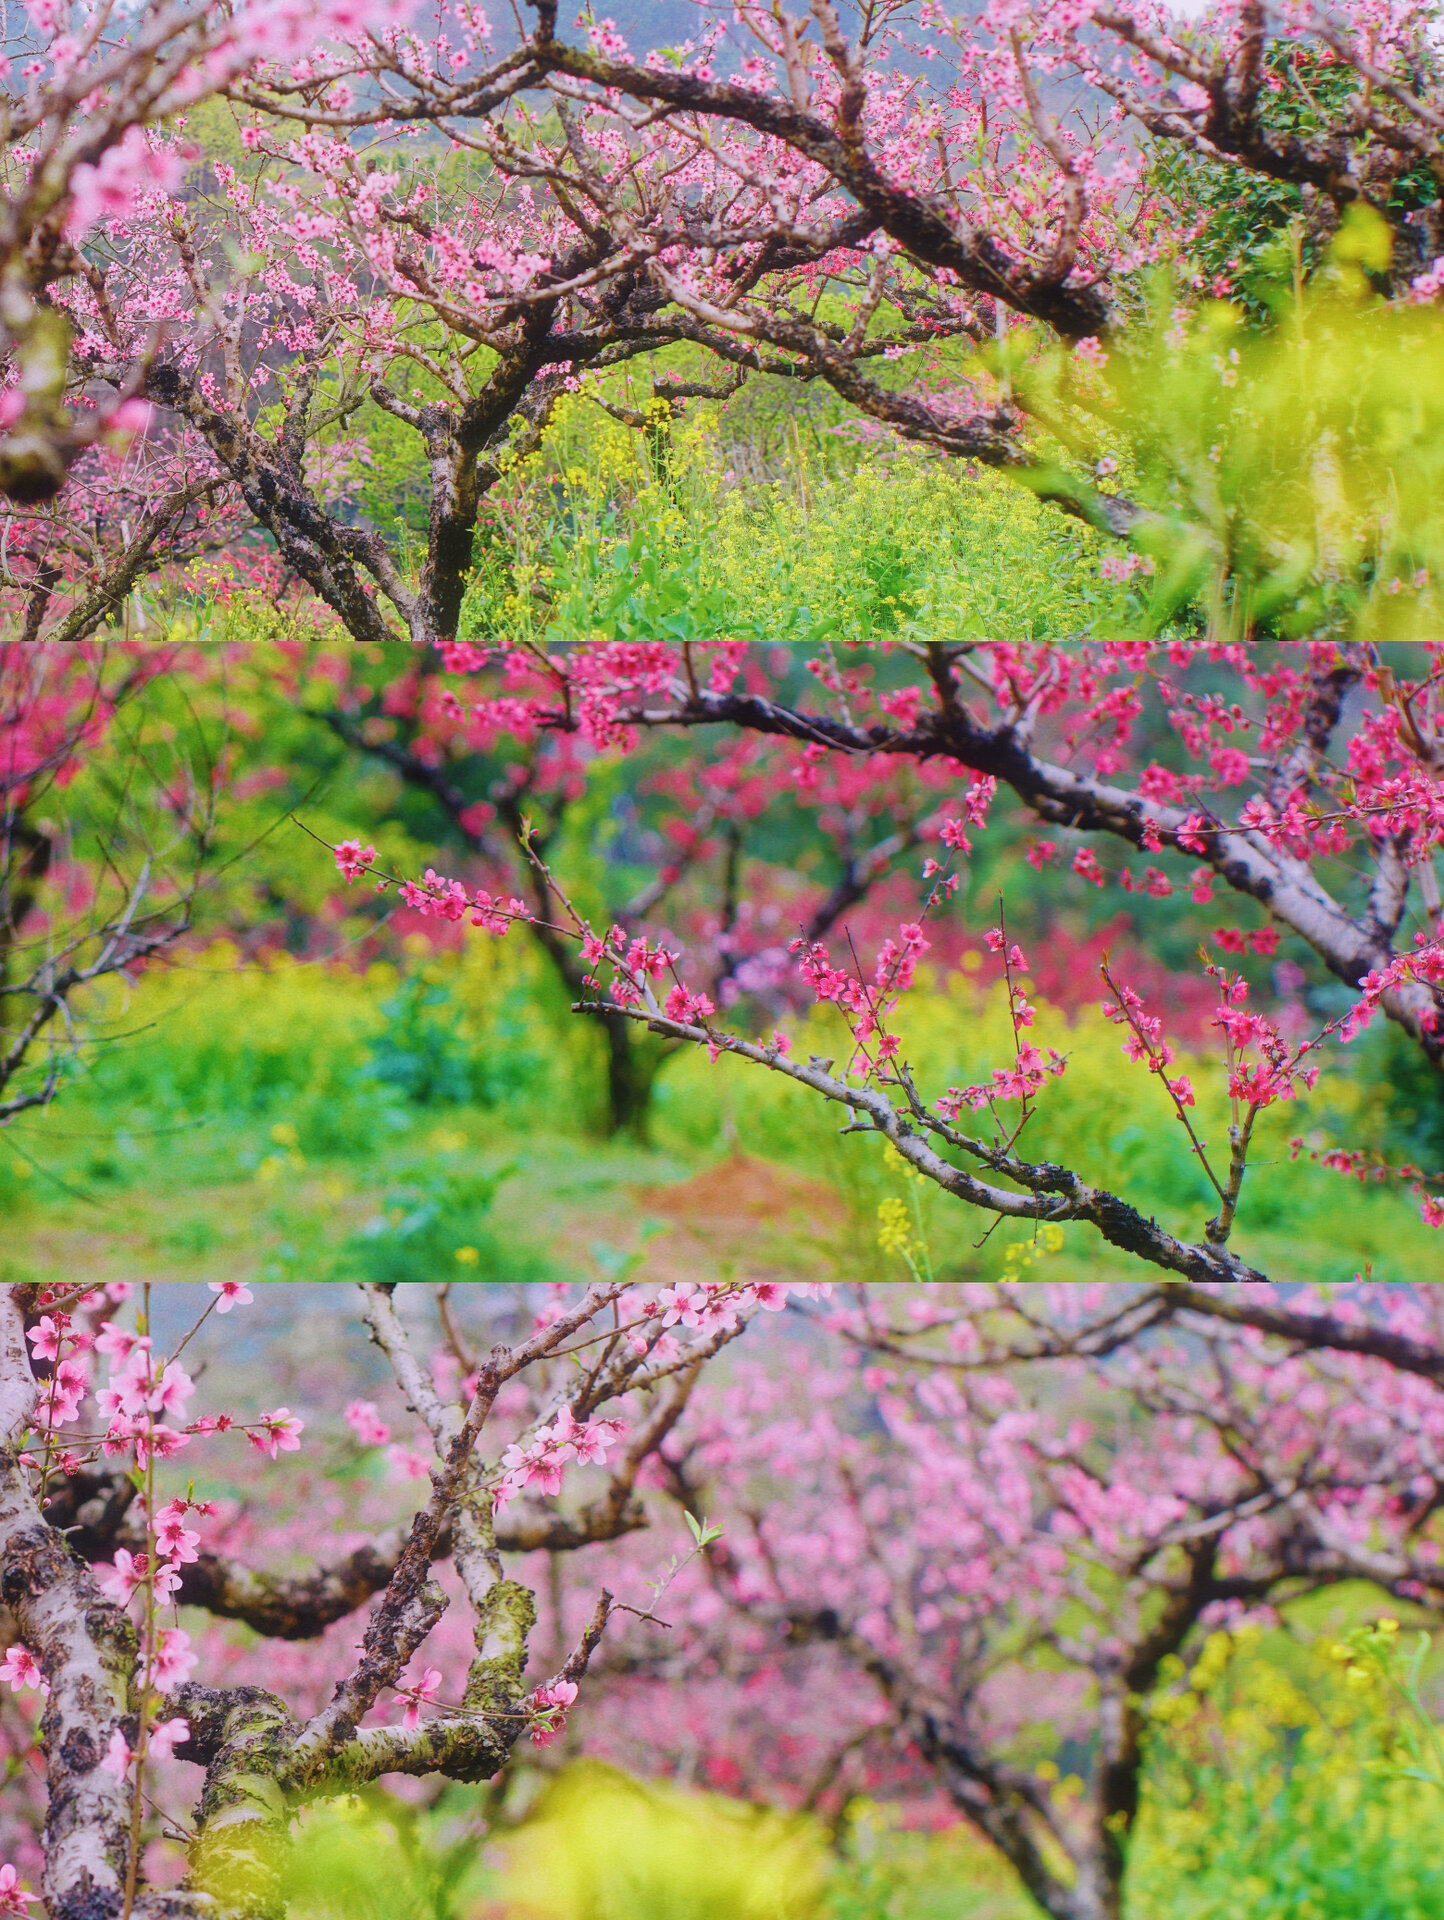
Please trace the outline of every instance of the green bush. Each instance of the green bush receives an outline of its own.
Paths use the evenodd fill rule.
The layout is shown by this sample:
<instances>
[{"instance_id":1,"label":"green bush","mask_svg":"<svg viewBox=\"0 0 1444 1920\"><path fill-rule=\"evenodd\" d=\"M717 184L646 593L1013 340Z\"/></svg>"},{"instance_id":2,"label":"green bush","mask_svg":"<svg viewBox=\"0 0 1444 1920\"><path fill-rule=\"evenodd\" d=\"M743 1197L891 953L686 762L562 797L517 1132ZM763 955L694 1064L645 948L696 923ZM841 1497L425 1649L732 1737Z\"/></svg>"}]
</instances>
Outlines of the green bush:
<instances>
[{"instance_id":1,"label":"green bush","mask_svg":"<svg viewBox=\"0 0 1444 1920\"><path fill-rule=\"evenodd\" d=\"M499 1188L516 1171L513 1165L490 1171L443 1166L392 1187L384 1194L380 1210L344 1242L340 1263L342 1271L365 1281L391 1284L466 1279L530 1281L557 1277L549 1260L507 1241L494 1230L489 1217Z\"/></svg>"}]
</instances>

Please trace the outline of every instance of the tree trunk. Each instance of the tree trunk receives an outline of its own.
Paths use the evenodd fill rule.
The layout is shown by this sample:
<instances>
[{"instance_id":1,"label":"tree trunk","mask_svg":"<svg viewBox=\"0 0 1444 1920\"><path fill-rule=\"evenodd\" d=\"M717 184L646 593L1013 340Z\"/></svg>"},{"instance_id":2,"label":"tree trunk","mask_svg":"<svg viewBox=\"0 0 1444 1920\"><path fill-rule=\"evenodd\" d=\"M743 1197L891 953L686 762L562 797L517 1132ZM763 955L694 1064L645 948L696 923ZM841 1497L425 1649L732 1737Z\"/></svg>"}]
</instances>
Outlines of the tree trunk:
<instances>
[{"instance_id":1,"label":"tree trunk","mask_svg":"<svg viewBox=\"0 0 1444 1920\"><path fill-rule=\"evenodd\" d=\"M668 1052L640 1037L634 1024L621 1016L602 1016L608 1052L606 1134L610 1139L628 1133L642 1145L649 1142L652 1095L658 1074Z\"/></svg>"}]
</instances>

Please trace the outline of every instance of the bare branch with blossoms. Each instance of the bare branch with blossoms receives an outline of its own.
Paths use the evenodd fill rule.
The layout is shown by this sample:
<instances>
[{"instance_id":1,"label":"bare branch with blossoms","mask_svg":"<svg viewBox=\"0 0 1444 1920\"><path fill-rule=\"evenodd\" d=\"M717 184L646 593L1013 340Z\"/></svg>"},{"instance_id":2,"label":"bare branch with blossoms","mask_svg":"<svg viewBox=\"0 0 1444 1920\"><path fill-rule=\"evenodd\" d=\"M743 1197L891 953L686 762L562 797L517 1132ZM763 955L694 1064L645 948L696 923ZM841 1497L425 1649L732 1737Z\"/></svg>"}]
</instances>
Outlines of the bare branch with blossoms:
<instances>
[{"instance_id":1,"label":"bare branch with blossoms","mask_svg":"<svg viewBox=\"0 0 1444 1920\"><path fill-rule=\"evenodd\" d=\"M114 1315L134 1288L87 1288L61 1306L53 1291L13 1285L0 1291L0 1394L7 1422L0 1577L17 1636L2 1673L14 1689L41 1692L46 1712L35 1738L48 1763L49 1808L43 1889L48 1911L76 1919L100 1900L119 1915L260 1917L284 1907L287 1822L297 1807L392 1773L491 1779L525 1737L557 1738L613 1605L603 1591L573 1651L537 1683L527 1678L536 1599L500 1557L605 1540L644 1523L633 1498L638 1474L682 1417L706 1362L737 1338L757 1312L785 1305L787 1289L730 1282L651 1289L625 1282L556 1290L540 1312L524 1310L523 1335L483 1352L466 1380L444 1348L424 1358L386 1287L363 1288L363 1317L428 1437L434 1461L429 1496L391 1548L354 1555L340 1575L276 1586L203 1538L224 1519L213 1501L165 1490L175 1457L241 1437L267 1462L299 1450L308 1421L284 1405L249 1415L191 1412L196 1384L177 1356L203 1337L207 1320L253 1302L242 1282L215 1282L212 1301L167 1356L159 1351L142 1292L135 1326ZM256 1617L261 1630L294 1638L351 1615L379 1593L357 1655L341 1650L331 1700L312 1709L252 1685L207 1686L193 1677L209 1653L178 1622L176 1608L216 1602L219 1617ZM188 1824L164 1819L165 1835L185 1834L187 1880L179 1892L151 1887L142 1864L151 1798L175 1786L179 1762L203 1765L206 1782ZM444 1551L471 1617L470 1658L419 1667L452 1600L434 1576ZM390 1432L371 1404L347 1410L358 1440L378 1448ZM577 1474L601 1478L601 1491L569 1512L552 1504ZM400 1720L377 1719L394 1699Z\"/></svg>"},{"instance_id":2,"label":"bare branch with blossoms","mask_svg":"<svg viewBox=\"0 0 1444 1920\"><path fill-rule=\"evenodd\" d=\"M1258 1114L1314 1087L1326 1039L1347 1043L1383 1008L1420 1040L1431 1062L1439 1057L1444 944L1421 929L1412 951L1387 954L1381 966L1352 973L1359 997L1311 1038L1288 1042L1277 1020L1255 1007L1246 975L1206 962L1221 998L1212 1023L1222 1037L1227 1093L1233 1109L1228 1172L1214 1173L1185 1109L1195 1097L1187 1077L1168 1077L1171 1050L1139 996L1107 973L1107 1015L1129 1029L1124 1052L1158 1076L1219 1198L1201 1244L1164 1229L1121 1195L1095 1186L1077 1168L1022 1159L1015 1142L1048 1078L1066 1072L1066 1055L1022 1040L1034 1010L1013 979L1027 968L1025 956L999 926L987 935L988 948L1003 955L1016 1060L980 1085L921 1095L918 1066L905 1058L894 1018L929 944L921 921L906 923L880 946L869 976L855 952L840 966L821 943L799 938L792 945L798 972L819 1005L837 1008L850 1034L851 1059L839 1075L830 1060L792 1061L785 1035L766 1044L720 1027L710 995L688 979L681 949L587 924L538 855L535 861L550 937L576 943L592 990L609 968L609 999L586 998L577 1010L611 1021L623 1018L667 1039L706 1047L714 1062L725 1053L799 1082L853 1113L849 1129L882 1137L921 1175L969 1205L1000 1218L1089 1222L1111 1245L1193 1281L1260 1281L1266 1277L1229 1250ZM1310 908L1344 919L1344 909L1325 894L1298 842L1307 814L1285 832L1259 833L1262 803L1249 801L1237 829L1213 817L1107 788L1116 830L1161 849L1166 826L1179 847L1214 855L1225 878L1247 885L1227 851L1241 842L1251 862L1270 861ZM1016 737L1031 738L1047 691L1060 703L1078 662L1045 647L1034 657L999 648L1016 712L989 740L1019 789ZM681 712L648 711L637 702L635 653L608 724L700 720L707 705L692 676L679 686L670 649L658 646L646 662L652 696L675 697ZM500 913L494 900L428 871L424 883L405 883L405 898L420 911L501 931L531 916L518 900ZM1421 811L1411 822L1420 861L1432 860L1439 829L1437 795L1420 795ZM885 730L860 727L851 716L816 722L841 747L851 737L874 752ZM942 910L953 887L940 862L928 859L925 915ZM608 670L600 648L567 659L590 694ZM998 777L985 773L968 794L967 820L985 823ZM723 697L746 709L754 723L786 728L766 702L750 694ZM988 1141L957 1125L964 1107L992 1112L996 1130ZM943 818L940 831L949 860L970 848L962 821ZM1444 1200L1419 1181L1420 1212L1430 1226L1444 1222ZM347 846L337 857L348 879L367 869L375 852ZM1298 677L1295 712L1308 727L1320 689ZM1337 647L1307 648L1315 675L1340 671ZM1129 642L1118 661L1137 673L1151 664L1153 648ZM1170 679L1167 691L1189 729L1196 697ZM962 706L951 692L939 710L939 731L958 727ZM1159 647L1173 670L1192 664L1192 648ZM951 688L955 659L945 654L931 661ZM1126 688L1120 712L1137 712L1137 688ZM1152 791L1180 779L1150 768ZM1382 729L1366 719L1362 732L1370 750ZM999 1105L1015 1101L1019 1118L1004 1124ZM1282 920L1278 892L1264 889L1273 913ZM1365 802L1362 831L1372 833L1373 805ZM1235 930L1223 929L1217 944L1230 952ZM1339 829L1341 808L1327 822L1331 837ZM538 703L534 718L560 723ZM1149 889L1173 891L1162 873ZM1078 775L1051 770L1081 788Z\"/></svg>"},{"instance_id":3,"label":"bare branch with blossoms","mask_svg":"<svg viewBox=\"0 0 1444 1920\"><path fill-rule=\"evenodd\" d=\"M707 995L717 1006L772 1017L796 994L785 946L785 912L799 914L806 939L821 942L846 919L854 929L877 920L875 897L931 832L946 777L941 769L836 760L799 765L772 742L743 735L718 753L677 765L662 754L633 762L639 828L657 848L647 884L608 889L601 912L631 937L686 938L707 971ZM488 892L528 902L521 932L535 941L572 1001L583 996L588 969L575 941L560 924L549 875L566 857L570 826L602 766L576 737L538 726L511 690L546 671L546 649L518 649L493 672L478 672L480 649L467 645L404 660L401 671L368 675L364 663L327 657L306 685L310 700L325 690L324 722L351 747L392 769L439 808L438 832L450 831L482 865ZM645 1130L653 1082L669 1052L617 1016L601 1022L607 1050L607 1123L610 1130ZM786 877L758 855L774 811L786 805L814 819L827 856L815 876ZM467 673L465 706L444 670L452 662ZM616 764L627 748L616 740L600 743L604 764ZM689 666L684 646L684 670L709 676L704 658Z\"/></svg>"}]
</instances>

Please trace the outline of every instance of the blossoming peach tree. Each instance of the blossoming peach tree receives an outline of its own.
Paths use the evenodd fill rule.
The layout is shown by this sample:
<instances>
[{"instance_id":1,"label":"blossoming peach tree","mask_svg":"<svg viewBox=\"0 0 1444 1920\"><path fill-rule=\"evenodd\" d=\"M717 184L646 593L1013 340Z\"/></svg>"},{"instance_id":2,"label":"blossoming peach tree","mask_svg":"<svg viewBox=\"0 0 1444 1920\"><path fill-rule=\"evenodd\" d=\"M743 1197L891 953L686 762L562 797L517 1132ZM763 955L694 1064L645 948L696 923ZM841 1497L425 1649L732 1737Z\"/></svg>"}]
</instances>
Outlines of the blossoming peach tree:
<instances>
[{"instance_id":1,"label":"blossoming peach tree","mask_svg":"<svg viewBox=\"0 0 1444 1920\"><path fill-rule=\"evenodd\" d=\"M701 1784L813 1810L842 1834L858 1801L901 1803L921 1823L963 1820L993 1843L1052 1920L1114 1920L1126 1907L1130 1856L1154 1749L1176 1718L1206 1713L1209 1665L1251 1631L1286 1623L1306 1639L1319 1629L1295 1603L1340 1581L1374 1593L1374 1605L1430 1622L1444 1599L1437 1513L1444 1331L1435 1289L1355 1286L1281 1295L1272 1287L1070 1286L1033 1279L1002 1286L875 1285L799 1309L807 1326L739 1353L727 1378L704 1385L688 1428L663 1445L664 1498L726 1526L668 1596L673 1632L654 1642L624 1627L598 1655L605 1682L585 1747L640 1770L687 1768ZM1045 1274L1054 1231L1045 1229L1036 1270ZM576 1591L566 1617L578 1622L586 1594Z\"/></svg>"},{"instance_id":2,"label":"blossoming peach tree","mask_svg":"<svg viewBox=\"0 0 1444 1920\"><path fill-rule=\"evenodd\" d=\"M838 1016L836 1054L797 1060L786 1028L751 1034L726 1023L683 946L662 927L591 925L534 849L539 899L474 892L446 876L400 877L404 899L415 911L499 934L541 918L589 969L580 1009L790 1080L844 1110L848 1128L890 1148L955 1200L996 1219L1087 1224L1113 1248L1193 1282L1266 1279L1232 1248L1257 1117L1311 1088L1332 1057L1380 1015L1395 1024L1437 1074L1444 1049L1444 931L1435 858L1444 833L1438 642L1410 650L1320 639L1258 644L1155 640L1071 645L887 643L809 658L815 697L803 693L792 661L739 645L580 645L491 653L473 644L447 648L459 724L504 727L524 739L569 734L609 751L659 729L790 742L799 782L833 757L887 771L899 760L944 766L956 784L929 822L934 844L919 872L916 912L866 954L841 933L833 948L799 928L791 949L799 991ZM1012 1009L1013 1053L974 1085L948 1085L945 1062L910 1058L904 1043L907 995L964 873L974 837L989 832L1010 800L1030 825L1024 853L1036 869L1070 872L1074 888L1110 888L1209 912L1204 971L1217 996L1212 1022L1229 1113L1225 1140L1204 1138L1191 1077L1177 1070L1165 1014L1106 966L1098 990L1130 1067L1155 1078L1159 1111L1208 1182L1215 1207L1199 1238L1171 1229L1074 1167L1027 1157L1021 1139L1067 1063L1065 1033L1040 1046L1024 948L992 913L984 944ZM1431 1226L1444 1226L1441 1170L1383 1158L1376 1142L1339 1140L1311 1149L1337 1173L1402 1182ZM1296 983L1331 978L1348 990L1330 1017L1279 1004L1243 959L1287 952ZM342 875L390 886L371 849L352 840L336 851ZM1140 734L1157 753L1134 755Z\"/></svg>"},{"instance_id":3,"label":"blossoming peach tree","mask_svg":"<svg viewBox=\"0 0 1444 1920\"><path fill-rule=\"evenodd\" d=\"M583 1632L534 1674L535 1594L506 1570L512 1556L572 1552L644 1524L636 1489L711 1360L759 1313L783 1307L787 1288L737 1283L644 1287L622 1280L518 1301L471 1288L466 1312L444 1302L437 1326L417 1317L431 1290L365 1287L361 1316L427 1451L395 1447L398 1477L421 1481L412 1518L371 1538L340 1538L333 1562L286 1574L264 1564L283 1532L279 1462L302 1449L307 1422L287 1407L195 1410L198 1383L185 1366L253 1296L240 1281L213 1282L208 1303L162 1347L149 1288L0 1289L0 1589L12 1635L0 1670L18 1700L5 1717L8 1844L15 1844L26 1786L44 1778L44 1830L2 1869L0 1911L21 1915L41 1899L51 1920L276 1913L284 1908L288 1825L302 1808L392 1774L483 1781L503 1770L517 1742L555 1738L620 1599L599 1587ZM331 1638L293 1670L292 1698L254 1682L286 1670L275 1658L249 1664L207 1619L243 1623L268 1644ZM467 1644L446 1685L423 1653L448 1608L468 1612ZM240 1448L252 1500L215 1502L198 1491ZM391 1438L374 1401L355 1398L344 1416L366 1450ZM318 1490L313 1482L300 1501L294 1544L315 1546ZM358 1643L355 1615L377 1597Z\"/></svg>"},{"instance_id":4,"label":"blossoming peach tree","mask_svg":"<svg viewBox=\"0 0 1444 1920\"><path fill-rule=\"evenodd\" d=\"M443 7L424 29L389 0L261 1L223 17L187 6L67 7L34 0L14 50L4 235L6 390L0 481L13 531L2 587L41 629L81 638L138 581L195 557L239 515L332 622L358 641L459 639L484 505L513 459L535 445L562 393L582 390L643 423L755 374L830 388L848 408L947 456L999 465L1133 550L1119 563L1143 564L1177 512L1214 558L1239 559L1227 433L1173 449L1164 474L1130 474L1125 390L1140 318L1148 370L1182 354L1236 413L1246 413L1248 355L1207 302L1243 290L1253 259L1275 247L1274 289L1325 261L1408 311L1388 356L1428 350L1439 278L1438 107L1428 9L1400 0L1381 11L1219 6L1178 31L1147 7L998 4L959 18L927 0L887 0L849 25L832 2L700 12L692 37L637 51L590 13L576 32L552 0L522 7L510 35L472 4ZM356 514L344 443L367 406L409 440L427 497L420 542ZM131 497L82 560L64 517L42 507L74 468L78 492ZM237 119L238 144L209 158L188 146L187 110L220 93ZM691 356L626 402L615 372L667 347ZM1322 467L1284 465L1297 489L1329 494L1328 423L1308 430ZM1410 390L1419 444L1436 444L1429 380ZM1171 402L1154 410L1163 430L1203 420ZM67 591L46 583L61 552Z\"/></svg>"}]
</instances>

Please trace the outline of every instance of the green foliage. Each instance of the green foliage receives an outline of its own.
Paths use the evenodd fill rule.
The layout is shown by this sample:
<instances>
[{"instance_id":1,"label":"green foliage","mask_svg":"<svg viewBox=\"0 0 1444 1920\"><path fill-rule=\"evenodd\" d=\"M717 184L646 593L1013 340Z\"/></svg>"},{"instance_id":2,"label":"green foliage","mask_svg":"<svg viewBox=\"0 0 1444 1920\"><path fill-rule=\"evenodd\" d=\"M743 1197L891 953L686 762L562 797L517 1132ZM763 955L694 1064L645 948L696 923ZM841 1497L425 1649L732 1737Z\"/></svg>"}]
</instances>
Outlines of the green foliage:
<instances>
[{"instance_id":1,"label":"green foliage","mask_svg":"<svg viewBox=\"0 0 1444 1920\"><path fill-rule=\"evenodd\" d=\"M296 1920L472 1920L493 1879L481 1862L482 1847L474 1819L456 1813L455 1804L468 1805L460 1795L431 1811L416 1808L376 1790L352 1800L327 1803L303 1816L287 1867L286 1888L289 1910Z\"/></svg>"},{"instance_id":2,"label":"green foliage","mask_svg":"<svg viewBox=\"0 0 1444 1920\"><path fill-rule=\"evenodd\" d=\"M1437 1788L1389 1767L1402 1727L1381 1686L1353 1684L1330 1658L1327 1639L1307 1645L1253 1632L1214 1635L1184 1689L1164 1696L1155 1707L1145 1803L1130 1861L1129 1915L1167 1914L1176 1920L1384 1920L1437 1920L1444 1911L1444 1865L1428 1837L1437 1823Z\"/></svg>"},{"instance_id":3,"label":"green foliage","mask_svg":"<svg viewBox=\"0 0 1444 1920\"><path fill-rule=\"evenodd\" d=\"M383 1194L381 1206L342 1246L341 1271L368 1282L399 1284L475 1278L515 1281L544 1280L553 1277L553 1268L542 1255L509 1244L493 1228L490 1217L498 1189L516 1171L513 1165L488 1170L444 1163L393 1185Z\"/></svg>"},{"instance_id":4,"label":"green foliage","mask_svg":"<svg viewBox=\"0 0 1444 1920\"><path fill-rule=\"evenodd\" d=\"M1259 172L1207 158L1172 140L1153 144L1152 180L1187 223L1197 221L1201 228L1189 252L1206 284L1227 281L1255 317L1264 317L1327 264L1337 210L1323 195L1307 200L1302 188ZM1264 132L1279 141L1327 137L1349 121L1351 99L1358 89L1358 75L1344 63L1329 60L1295 42L1279 40L1266 51L1259 114ZM1427 164L1399 168L1377 205L1401 240L1410 237L1405 222L1410 212L1438 201L1439 186ZM1410 258L1402 263L1411 274L1427 264ZM1387 256L1374 270L1383 278L1389 263Z\"/></svg>"},{"instance_id":5,"label":"green foliage","mask_svg":"<svg viewBox=\"0 0 1444 1920\"><path fill-rule=\"evenodd\" d=\"M289 1126L312 1155L343 1153L362 1147L377 1125L380 1102L372 1089L359 1099L369 1040L380 1032L384 1017L375 989L341 969L310 968L284 954L249 963L234 949L220 942L171 971L153 971L133 994L110 985L95 997L95 1018L118 1037L101 1050L86 1084L74 1088L65 1108L74 1119L77 1104L126 1115L133 1127L218 1126L226 1128L273 1119Z\"/></svg>"},{"instance_id":6,"label":"green foliage","mask_svg":"<svg viewBox=\"0 0 1444 1920\"><path fill-rule=\"evenodd\" d=\"M909 453L836 468L799 441L785 482L759 486L722 467L724 421L704 413L673 433L661 468L638 433L604 423L580 402L559 412L542 472L555 478L527 490L523 512L510 523L508 552L480 569L468 605L468 633L491 641L677 641L738 638L795 644L832 638L849 643L906 637L1049 639L1082 634L1117 597L1097 581L1097 538L1006 480Z\"/></svg>"},{"instance_id":7,"label":"green foliage","mask_svg":"<svg viewBox=\"0 0 1444 1920\"><path fill-rule=\"evenodd\" d=\"M1444 1083L1416 1046L1392 1023L1378 1023L1376 1031L1370 1033L1366 1067L1377 1103L1377 1120L1366 1137L1379 1141L1382 1150L1411 1161L1430 1172L1444 1169Z\"/></svg>"},{"instance_id":8,"label":"green foliage","mask_svg":"<svg viewBox=\"0 0 1444 1920\"><path fill-rule=\"evenodd\" d=\"M1249 329L1241 307L1211 301L1190 319L1174 307L1171 288L1159 287L1150 319L1117 345L1102 376L1051 348L1018 372L1030 399L1079 466L1121 456L1131 469L1130 491L1155 513L1135 531L1134 544L1147 563L1121 628L1156 636L1177 623L1221 643L1329 635L1395 646L1434 636L1444 558L1444 322L1435 308L1385 306L1369 297L1363 264L1387 237L1363 208L1339 237L1330 283L1285 308L1267 333ZM1037 482L1068 489L1064 474L1048 470Z\"/></svg>"},{"instance_id":9,"label":"green foliage","mask_svg":"<svg viewBox=\"0 0 1444 1920\"><path fill-rule=\"evenodd\" d=\"M457 989L456 968L445 970L433 965L401 979L395 992L381 1002L382 1025L358 1078L398 1092L409 1103L421 1107L476 1105L485 1109L514 1099L546 1071L519 1011L515 986L485 1022L474 1019Z\"/></svg>"},{"instance_id":10,"label":"green foliage","mask_svg":"<svg viewBox=\"0 0 1444 1920\"><path fill-rule=\"evenodd\" d=\"M478 1065L460 1030L461 1014L446 987L419 976L403 980L381 1009L386 1021L362 1073L420 1106L466 1105L481 1091Z\"/></svg>"},{"instance_id":11,"label":"green foliage","mask_svg":"<svg viewBox=\"0 0 1444 1920\"><path fill-rule=\"evenodd\" d=\"M861 1799L850 1806L828 1892L827 1920L1039 1920L1041 1911L1017 1883L1016 1875L1000 1854L965 1827L955 1826L940 1832L908 1831L894 1808Z\"/></svg>"},{"instance_id":12,"label":"green foliage","mask_svg":"<svg viewBox=\"0 0 1444 1920\"><path fill-rule=\"evenodd\" d=\"M1426 1669L1431 1666L1432 1640L1426 1632L1412 1636L1412 1649L1401 1643L1399 1621L1386 1615L1356 1627L1331 1649L1333 1658L1341 1663L1346 1682L1373 1691L1381 1703L1394 1708L1385 1755L1373 1763L1371 1769L1385 1778L1423 1783L1444 1794L1444 1739L1433 1711L1425 1698Z\"/></svg>"}]
</instances>

